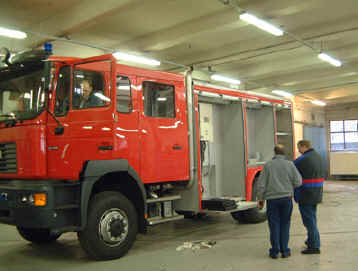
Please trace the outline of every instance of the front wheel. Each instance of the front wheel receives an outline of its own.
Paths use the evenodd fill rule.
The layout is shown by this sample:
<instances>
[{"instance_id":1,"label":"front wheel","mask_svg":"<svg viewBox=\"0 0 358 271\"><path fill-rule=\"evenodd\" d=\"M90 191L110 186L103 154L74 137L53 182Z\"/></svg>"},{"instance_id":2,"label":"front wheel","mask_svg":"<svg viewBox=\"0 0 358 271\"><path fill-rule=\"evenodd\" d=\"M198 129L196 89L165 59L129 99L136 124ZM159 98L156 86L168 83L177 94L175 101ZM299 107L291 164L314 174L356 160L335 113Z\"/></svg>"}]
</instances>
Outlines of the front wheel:
<instances>
[{"instance_id":1,"label":"front wheel","mask_svg":"<svg viewBox=\"0 0 358 271\"><path fill-rule=\"evenodd\" d=\"M82 247L88 254L92 258L96 260L107 260L119 258L125 254L130 249L134 242L138 231L138 219L136 210L132 203L124 196L118 192L105 191L95 195L90 202L86 228L77 234Z\"/></svg>"},{"instance_id":2,"label":"front wheel","mask_svg":"<svg viewBox=\"0 0 358 271\"><path fill-rule=\"evenodd\" d=\"M60 236L62 234L58 233L54 233L48 229L39 229L27 228L17 227L17 229L22 238L23 238L28 241L31 242L39 244L43 244L53 242L57 240Z\"/></svg>"}]
</instances>

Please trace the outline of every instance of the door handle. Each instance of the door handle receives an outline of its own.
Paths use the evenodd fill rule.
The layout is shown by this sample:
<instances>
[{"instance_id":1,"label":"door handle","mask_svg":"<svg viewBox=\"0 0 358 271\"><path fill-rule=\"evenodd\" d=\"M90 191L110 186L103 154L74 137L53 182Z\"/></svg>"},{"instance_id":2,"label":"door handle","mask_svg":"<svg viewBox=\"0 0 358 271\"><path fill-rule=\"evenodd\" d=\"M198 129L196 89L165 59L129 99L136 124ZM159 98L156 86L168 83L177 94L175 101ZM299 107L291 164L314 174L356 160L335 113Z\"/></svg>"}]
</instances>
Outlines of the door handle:
<instances>
[{"instance_id":1,"label":"door handle","mask_svg":"<svg viewBox=\"0 0 358 271\"><path fill-rule=\"evenodd\" d=\"M173 145L172 149L175 150L181 150L182 148L183 147L177 144L176 144L174 145Z\"/></svg>"},{"instance_id":2,"label":"door handle","mask_svg":"<svg viewBox=\"0 0 358 271\"><path fill-rule=\"evenodd\" d=\"M98 149L101 150L113 150L113 146L107 145L103 146L99 146Z\"/></svg>"}]
</instances>

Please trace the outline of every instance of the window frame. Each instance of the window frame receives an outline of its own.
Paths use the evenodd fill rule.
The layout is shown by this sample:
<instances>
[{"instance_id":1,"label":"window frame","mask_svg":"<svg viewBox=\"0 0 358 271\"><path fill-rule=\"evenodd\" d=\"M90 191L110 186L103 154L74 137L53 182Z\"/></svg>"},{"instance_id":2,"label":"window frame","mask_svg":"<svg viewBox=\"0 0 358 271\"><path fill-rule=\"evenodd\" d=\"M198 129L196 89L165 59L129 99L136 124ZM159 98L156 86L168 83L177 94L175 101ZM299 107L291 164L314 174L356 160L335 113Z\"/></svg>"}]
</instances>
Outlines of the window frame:
<instances>
[{"instance_id":1,"label":"window frame","mask_svg":"<svg viewBox=\"0 0 358 271\"><path fill-rule=\"evenodd\" d=\"M330 151L333 152L343 152L354 151L358 151L358 146L355 148L351 148L347 147L347 144L350 144L346 142L346 134L357 133L358 133L358 119L346 119L344 120L330 120L329 123L329 133L330 147ZM343 149L332 149L332 142L331 135L334 134L343 134L343 144ZM346 131L345 128L345 121L357 121L357 125L356 130L352 130ZM342 131L337 131L332 132L331 129L331 123L333 122L342 122L343 127ZM341 144L342 144L342 143L338 143Z\"/></svg>"},{"instance_id":2,"label":"window frame","mask_svg":"<svg viewBox=\"0 0 358 271\"><path fill-rule=\"evenodd\" d=\"M160 82L147 80L142 82L143 96L144 100L143 101L143 108L144 114L146 117L164 119L176 119L176 97L175 86L174 84L170 84L165 82ZM173 116L167 117L160 116L148 115L146 113L146 104L145 95L145 85L146 83L158 85L162 85L173 88L172 89L173 95ZM153 114L153 111L152 112Z\"/></svg>"},{"instance_id":3,"label":"window frame","mask_svg":"<svg viewBox=\"0 0 358 271\"><path fill-rule=\"evenodd\" d=\"M112 92L111 83L107 81L106 74L101 70L92 69L84 68L76 68L76 67L94 63L101 63L102 61L92 61L88 62L78 63L72 66L72 80L71 101L71 110L77 111L80 110L89 110L101 108L106 108L110 107L113 102L112 97ZM75 90L77 82L76 71L82 71L83 73L90 74L97 74L101 77L103 85L103 89L104 91L107 87L109 91L109 96L107 98L111 99L108 103L100 106L92 106L88 107L80 108L80 106L76 107L74 107L74 103L73 99L75 95L76 91ZM83 77L82 81L87 80L89 79ZM107 63L108 62L104 61L103 62ZM90 76L93 78L95 77ZM93 85L93 80L92 83Z\"/></svg>"},{"instance_id":4,"label":"window frame","mask_svg":"<svg viewBox=\"0 0 358 271\"><path fill-rule=\"evenodd\" d=\"M116 112L122 114L129 114L133 112L133 108L132 91L132 82L129 76L124 75L120 74L116 74L116 91L115 95L116 101ZM118 94L118 90L117 79L120 77L126 77L128 79L129 83L129 93L130 103L128 105L128 112L123 112L118 110L118 99L117 101Z\"/></svg>"},{"instance_id":5,"label":"window frame","mask_svg":"<svg viewBox=\"0 0 358 271\"><path fill-rule=\"evenodd\" d=\"M57 74L56 90L55 101L54 112L56 117L62 117L66 116L71 109L72 101L71 103L72 92L72 88L71 90L72 84L72 66L70 65L64 65L60 67L59 68ZM68 110L61 114L57 113L56 109L56 103L58 99L59 83L60 78L59 77L60 74L62 69L69 69L69 76L68 81L69 79L68 92ZM62 98L65 100L65 97Z\"/></svg>"}]
</instances>

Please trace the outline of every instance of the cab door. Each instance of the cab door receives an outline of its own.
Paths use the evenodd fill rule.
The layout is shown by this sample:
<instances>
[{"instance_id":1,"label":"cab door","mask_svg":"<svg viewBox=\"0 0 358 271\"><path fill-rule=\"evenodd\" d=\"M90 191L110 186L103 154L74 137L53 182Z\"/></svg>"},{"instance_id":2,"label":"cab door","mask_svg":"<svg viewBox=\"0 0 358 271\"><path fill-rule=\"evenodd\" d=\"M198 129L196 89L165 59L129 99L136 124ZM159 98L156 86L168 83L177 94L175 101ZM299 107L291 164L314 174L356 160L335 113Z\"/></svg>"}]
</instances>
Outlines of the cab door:
<instances>
[{"instance_id":1,"label":"cab door","mask_svg":"<svg viewBox=\"0 0 358 271\"><path fill-rule=\"evenodd\" d=\"M69 62L60 66L57 72L57 81L56 88L52 95L55 95L50 109L54 114L55 118L48 116L47 134L48 174L49 178L64 179L78 179L83 166L84 162L88 160L102 160L111 158L114 144L113 135L113 120L114 104L113 100L115 93L111 93L115 69L114 69L112 56L102 56ZM83 88L83 81L90 82L92 91L91 98L96 99L96 103L90 106L80 106L79 100L84 91ZM63 128L62 131L57 128L59 126L57 120Z\"/></svg>"},{"instance_id":2,"label":"cab door","mask_svg":"<svg viewBox=\"0 0 358 271\"><path fill-rule=\"evenodd\" d=\"M142 91L140 102L141 111L140 120L141 166L141 177L145 183L150 183L170 181L185 180L189 179L189 162L188 139L188 130L186 118L186 108L184 82L182 81L160 80L142 77L137 79Z\"/></svg>"}]
</instances>

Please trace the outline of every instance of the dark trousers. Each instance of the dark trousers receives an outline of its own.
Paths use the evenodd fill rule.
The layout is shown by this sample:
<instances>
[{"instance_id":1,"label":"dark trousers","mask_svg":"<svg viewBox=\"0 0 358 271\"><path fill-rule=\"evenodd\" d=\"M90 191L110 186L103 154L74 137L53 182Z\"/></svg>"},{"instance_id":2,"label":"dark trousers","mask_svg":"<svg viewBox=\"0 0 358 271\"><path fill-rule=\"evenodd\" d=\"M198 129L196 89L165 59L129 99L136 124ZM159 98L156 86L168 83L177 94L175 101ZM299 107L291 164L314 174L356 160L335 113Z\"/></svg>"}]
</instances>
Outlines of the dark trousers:
<instances>
[{"instance_id":1,"label":"dark trousers","mask_svg":"<svg viewBox=\"0 0 358 271\"><path fill-rule=\"evenodd\" d=\"M286 198L273 199L267 200L267 213L268 221L270 232L270 239L272 247L269 252L271 256L276 256L280 251L284 255L290 254L290 248L288 248L290 225L292 210L293 207L291 198L285 197Z\"/></svg>"},{"instance_id":2,"label":"dark trousers","mask_svg":"<svg viewBox=\"0 0 358 271\"><path fill-rule=\"evenodd\" d=\"M317 205L311 205L299 204L299 208L301 215L303 223L307 230L307 244L308 248L320 248L320 236L319 231L317 225L317 219L316 215L317 209Z\"/></svg>"}]
</instances>

